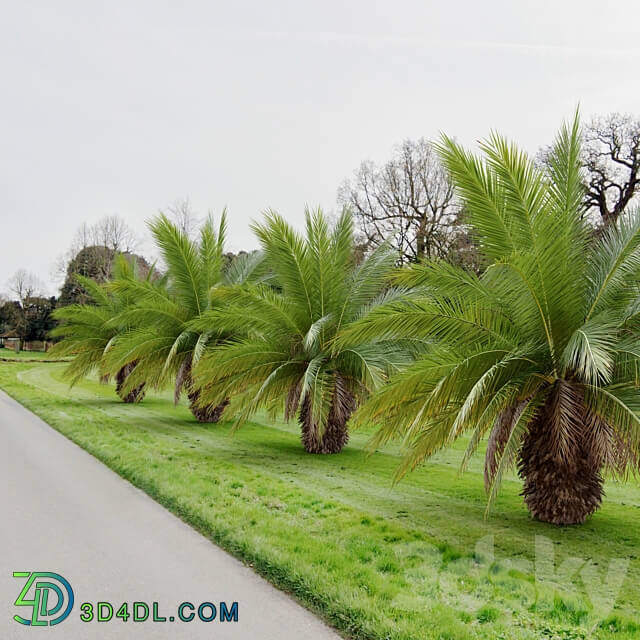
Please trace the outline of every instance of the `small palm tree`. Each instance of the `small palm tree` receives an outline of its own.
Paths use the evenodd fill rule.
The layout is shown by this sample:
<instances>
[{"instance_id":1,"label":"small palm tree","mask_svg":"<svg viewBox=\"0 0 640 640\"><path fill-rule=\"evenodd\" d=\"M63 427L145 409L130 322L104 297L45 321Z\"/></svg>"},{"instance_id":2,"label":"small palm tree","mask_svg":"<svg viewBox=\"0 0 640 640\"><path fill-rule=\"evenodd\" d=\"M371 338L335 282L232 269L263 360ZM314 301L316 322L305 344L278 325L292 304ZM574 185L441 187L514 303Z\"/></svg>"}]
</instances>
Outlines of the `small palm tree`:
<instances>
[{"instance_id":1,"label":"small palm tree","mask_svg":"<svg viewBox=\"0 0 640 640\"><path fill-rule=\"evenodd\" d=\"M92 279L76 274L77 283L88 293L90 301L86 304L75 304L55 309L54 318L61 323L50 332L53 337L62 338L52 349L51 354L57 356L73 356L65 371L65 375L72 385L96 370L104 383L109 380L109 374L105 365L105 353L121 333L126 330L126 326L114 320L133 302L132 296L127 295L125 287L115 291L110 283L98 283ZM113 278L115 282L126 283L139 283L152 288L159 286L159 283L153 284L155 275L152 268L144 279L139 277L137 263L131 262L123 255L118 255L114 262ZM135 361L123 362L115 372L116 391L122 400L127 403L138 402L144 397L144 380L125 391L125 380L135 366Z\"/></svg>"},{"instance_id":2,"label":"small palm tree","mask_svg":"<svg viewBox=\"0 0 640 640\"><path fill-rule=\"evenodd\" d=\"M408 452L398 477L465 433L471 433L463 468L486 434L485 480L491 506L505 470L515 464L524 482L524 500L534 518L559 525L581 523L602 504L604 472L622 475L638 470L640 458L640 298L640 214L632 214L617 228L609 228L597 239L581 217L580 132L577 114L572 126L562 127L553 149L549 174L539 172L528 157L496 134L482 145L484 158L475 157L445 136L439 150L466 204L474 232L488 267L481 277L443 263L421 265L406 272L399 279L404 285L419 285L427 290L409 303L384 305L351 329L349 339L396 338L406 336L429 336L436 342L426 355L377 392L357 416L357 421L381 424L372 444L376 446L395 436L403 436Z\"/></svg>"},{"instance_id":3,"label":"small palm tree","mask_svg":"<svg viewBox=\"0 0 640 640\"><path fill-rule=\"evenodd\" d=\"M384 290L397 256L386 247L381 247L357 267L353 262L354 242L352 216L344 211L332 230L321 211L306 211L306 237L299 236L277 213L267 213L265 223L253 225L274 278L275 287L261 285L232 288L218 291L218 310L203 315L196 323L197 328L222 327L235 339L206 352L194 373L204 400L213 402L232 397L238 426L261 407L284 412L286 420L298 413L304 449L311 453L338 453L348 441L347 421L360 400L386 379L387 375L409 357L411 341L374 341L369 344L349 344L338 350L333 348L333 340L344 328L380 303L401 295L397 290Z\"/></svg>"},{"instance_id":4,"label":"small palm tree","mask_svg":"<svg viewBox=\"0 0 640 640\"><path fill-rule=\"evenodd\" d=\"M240 256L227 269L224 248L227 215L223 214L217 231L210 216L201 229L199 240L195 241L163 215L151 221L149 226L166 267L166 286L161 289L147 283L118 281L113 285L118 292L135 299L135 303L122 311L113 322L127 325L131 328L110 345L106 355L106 366L111 371L116 371L129 362L135 362L136 366L129 375L124 389L128 389L144 381L149 387L160 388L172 382L176 404L182 391L186 391L194 417L201 422L217 422L229 401L224 399L213 405L199 403L199 392L192 384L192 370L206 347L221 337L215 327L202 331L195 330L190 323L211 308L213 291L219 286L242 282L258 274L262 257L257 253Z\"/></svg>"}]
</instances>

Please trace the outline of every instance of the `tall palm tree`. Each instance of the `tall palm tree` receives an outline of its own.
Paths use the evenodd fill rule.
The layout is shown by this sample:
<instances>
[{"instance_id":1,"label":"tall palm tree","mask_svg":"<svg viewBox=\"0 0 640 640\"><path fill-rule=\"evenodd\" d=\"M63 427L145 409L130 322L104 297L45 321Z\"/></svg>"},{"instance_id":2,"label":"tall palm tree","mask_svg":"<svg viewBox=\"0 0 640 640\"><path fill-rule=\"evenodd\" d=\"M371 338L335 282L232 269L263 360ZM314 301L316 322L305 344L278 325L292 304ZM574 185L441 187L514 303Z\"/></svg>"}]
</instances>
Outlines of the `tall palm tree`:
<instances>
[{"instance_id":1,"label":"tall palm tree","mask_svg":"<svg viewBox=\"0 0 640 640\"><path fill-rule=\"evenodd\" d=\"M601 505L605 471L624 477L628 471L638 471L640 459L640 298L640 213L632 213L617 227L609 228L597 239L581 216L580 131L577 114L573 124L563 126L553 146L549 174L541 173L526 155L495 134L481 145L484 158L472 155L445 136L439 150L468 209L471 224L488 266L482 277L443 263L420 265L398 278L403 285L419 285L428 291L408 303L383 306L352 328L348 339L395 338L407 336L431 336L436 342L426 355L377 392L357 416L357 421L381 424L372 444L376 446L395 436L403 437L408 451L398 477L465 433L471 433L463 468L486 434L485 481L491 507L505 470L515 464L524 483L523 498L534 518L559 525L581 523Z\"/></svg>"},{"instance_id":2,"label":"tall palm tree","mask_svg":"<svg viewBox=\"0 0 640 640\"><path fill-rule=\"evenodd\" d=\"M341 330L383 301L397 298L402 293L394 289L384 290L397 255L383 246L357 266L353 262L354 239L351 215L344 211L332 230L322 212L306 212L306 237L299 235L277 213L268 213L264 223L251 226L259 239L268 266L274 275L275 287L260 285L230 288L218 292L218 309L202 316L195 324L199 328L220 327L236 338L206 352L195 371L195 378L204 399L215 403L231 396L238 426L260 408L283 410L286 420L297 414L301 426L303 447L310 453L338 453L348 441L347 421L358 403L370 390L383 382L389 373L410 357L412 341L373 341L368 344L349 344L337 351L331 343Z\"/></svg>"},{"instance_id":3,"label":"tall palm tree","mask_svg":"<svg viewBox=\"0 0 640 640\"><path fill-rule=\"evenodd\" d=\"M138 284L153 288L161 286L160 280L154 284L155 273L152 268L144 278L140 277L136 260L131 261L121 254L114 259L113 278L112 283L98 283L92 279L76 274L76 278L78 282L88 294L89 302L85 304L75 304L55 309L54 318L61 323L49 333L54 337L63 339L52 348L51 355L62 356L73 356L65 371L65 375L72 385L96 370L103 382L109 381L109 373L106 368L105 353L117 338L128 327L115 320L121 312L130 306L134 300L127 292L127 288L113 289L113 282ZM125 403L140 402L144 396L144 380L126 390L124 389L126 378L135 366L135 361L126 361L115 372L116 392Z\"/></svg>"},{"instance_id":4,"label":"tall palm tree","mask_svg":"<svg viewBox=\"0 0 640 640\"><path fill-rule=\"evenodd\" d=\"M226 398L213 405L198 403L199 391L192 385L192 368L198 361L206 346L215 342L221 335L215 327L202 331L195 330L190 323L212 307L212 293L216 287L245 281L259 273L262 256L256 253L239 257L227 267L228 260L224 253L226 216L223 212L218 229L214 228L213 220L210 216L201 229L198 241L193 240L162 214L150 222L149 226L166 268L166 286L162 289L143 283L118 281L113 284L116 290L135 299L135 303L122 311L114 321L126 324L131 328L107 349L106 362L109 371L116 371L129 362L136 363L125 384L126 390L144 381L149 387L160 388L172 382L176 404L182 391L186 391L193 416L200 422L217 422L228 402Z\"/></svg>"}]
</instances>

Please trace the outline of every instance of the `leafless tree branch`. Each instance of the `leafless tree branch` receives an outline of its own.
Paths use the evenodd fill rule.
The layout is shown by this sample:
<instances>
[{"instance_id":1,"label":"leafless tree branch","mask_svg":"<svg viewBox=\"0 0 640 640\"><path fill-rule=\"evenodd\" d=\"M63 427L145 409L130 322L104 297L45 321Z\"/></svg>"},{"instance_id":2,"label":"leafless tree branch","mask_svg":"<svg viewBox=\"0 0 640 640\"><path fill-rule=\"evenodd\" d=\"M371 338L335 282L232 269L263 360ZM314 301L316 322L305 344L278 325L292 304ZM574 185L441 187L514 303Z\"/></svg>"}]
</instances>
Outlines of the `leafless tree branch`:
<instances>
[{"instance_id":1,"label":"leafless tree branch","mask_svg":"<svg viewBox=\"0 0 640 640\"><path fill-rule=\"evenodd\" d=\"M421 138L415 141L407 140L395 149L393 157L385 164L379 167L369 161L363 162L355 173L352 180L348 180L339 188L338 197L339 203L350 208L354 213L362 239L362 244L369 248L378 246L385 241L391 242L398 250L400 263L416 262L422 259L446 258L459 244L460 238L466 235L461 220L461 204L455 195L455 191L429 140Z\"/></svg>"}]
</instances>

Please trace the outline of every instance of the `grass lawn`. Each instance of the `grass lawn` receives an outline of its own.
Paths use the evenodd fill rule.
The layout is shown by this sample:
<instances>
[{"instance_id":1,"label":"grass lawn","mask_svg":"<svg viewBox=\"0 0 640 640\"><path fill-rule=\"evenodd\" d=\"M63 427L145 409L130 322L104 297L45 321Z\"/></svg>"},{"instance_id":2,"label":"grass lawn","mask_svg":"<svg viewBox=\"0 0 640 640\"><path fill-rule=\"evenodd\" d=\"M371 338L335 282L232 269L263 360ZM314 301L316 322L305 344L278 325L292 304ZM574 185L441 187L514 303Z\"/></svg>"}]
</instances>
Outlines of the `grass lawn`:
<instances>
[{"instance_id":1,"label":"grass lawn","mask_svg":"<svg viewBox=\"0 0 640 640\"><path fill-rule=\"evenodd\" d=\"M24 351L16 352L11 349L5 348L0 348L0 361L11 360L26 361L24 362L35 360L39 361L46 360L65 360L62 358L52 358L47 352L41 351Z\"/></svg>"},{"instance_id":2,"label":"grass lawn","mask_svg":"<svg viewBox=\"0 0 640 640\"><path fill-rule=\"evenodd\" d=\"M582 527L559 528L531 521L521 499L519 481L510 475L490 519L486 520L481 457L475 459L466 475L457 475L464 442L460 442L393 487L390 480L398 462L398 447L390 447L368 458L363 451L369 434L357 432L343 453L333 456L311 456L302 450L296 425L261 419L232 434L228 423L202 426L194 422L185 406L174 407L168 394L149 395L140 405L123 405L111 388L89 380L70 391L61 378L62 364L0 363L0 386L56 428L209 537L328 620L348 638L465 640L470 639L625 639L640 638L640 484L608 482L605 506Z\"/></svg>"}]
</instances>

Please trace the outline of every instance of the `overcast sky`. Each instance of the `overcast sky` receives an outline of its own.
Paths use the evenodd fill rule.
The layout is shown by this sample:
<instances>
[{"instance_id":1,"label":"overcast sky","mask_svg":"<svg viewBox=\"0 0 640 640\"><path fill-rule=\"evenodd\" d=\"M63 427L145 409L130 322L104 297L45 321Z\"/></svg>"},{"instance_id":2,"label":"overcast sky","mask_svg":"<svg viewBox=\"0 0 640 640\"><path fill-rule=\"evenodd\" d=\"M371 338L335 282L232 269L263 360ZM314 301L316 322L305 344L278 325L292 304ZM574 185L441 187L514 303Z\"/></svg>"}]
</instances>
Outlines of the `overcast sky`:
<instances>
[{"instance_id":1,"label":"overcast sky","mask_svg":"<svg viewBox=\"0 0 640 640\"><path fill-rule=\"evenodd\" d=\"M52 274L56 257L66 250L79 224L117 213L142 235L145 220L180 197L189 196L198 212L230 210L230 250L251 249L256 243L246 226L266 208L273 208L298 225L306 203L334 210L338 185L365 159L384 161L399 141L446 132L468 145L496 128L532 151L550 139L559 124L580 102L583 116L618 111L640 114L640 3L635 0L599 1L429 0L291 2L262 0L225 2L113 0L98 2L0 0L0 291L6 290L6 280L21 266L34 272L55 292Z\"/></svg>"}]
</instances>

